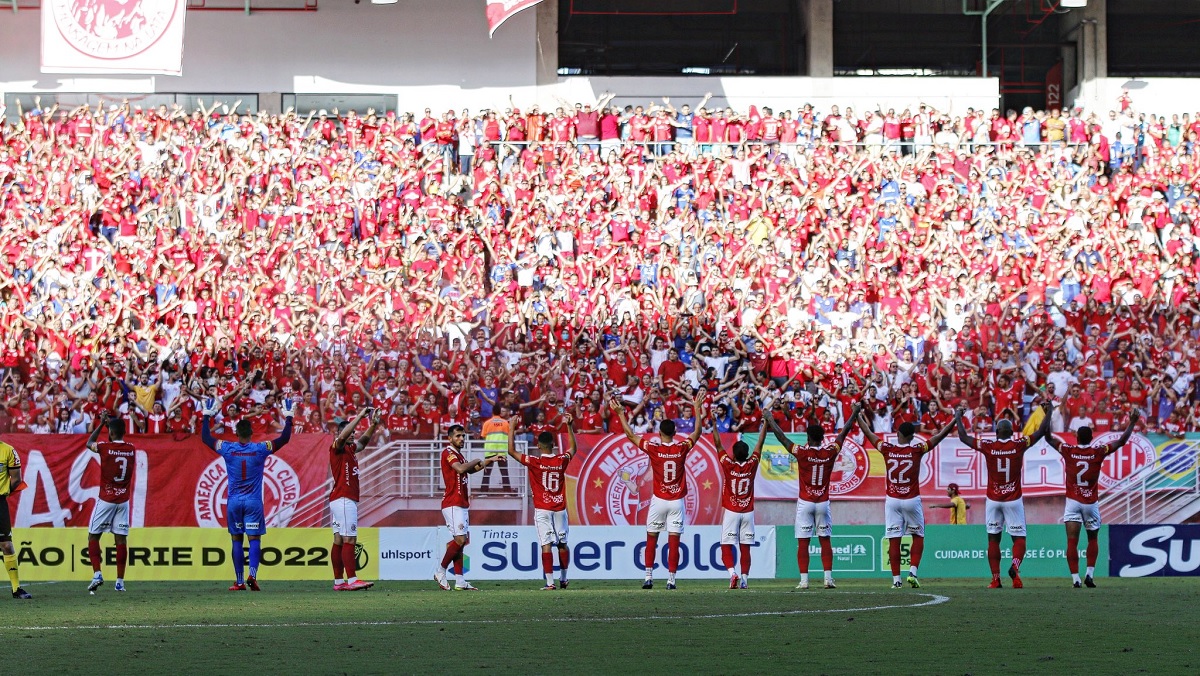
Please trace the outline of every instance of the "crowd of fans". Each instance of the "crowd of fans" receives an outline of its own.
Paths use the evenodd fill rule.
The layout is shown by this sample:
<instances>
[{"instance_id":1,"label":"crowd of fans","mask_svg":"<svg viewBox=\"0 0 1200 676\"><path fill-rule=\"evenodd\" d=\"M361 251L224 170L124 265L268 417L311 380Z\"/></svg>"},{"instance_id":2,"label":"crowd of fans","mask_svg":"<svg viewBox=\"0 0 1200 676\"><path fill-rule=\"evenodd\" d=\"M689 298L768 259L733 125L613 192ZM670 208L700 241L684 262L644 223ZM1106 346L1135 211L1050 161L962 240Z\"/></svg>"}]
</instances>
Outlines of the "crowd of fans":
<instances>
[{"instance_id":1,"label":"crowd of fans","mask_svg":"<svg viewBox=\"0 0 1200 676\"><path fill-rule=\"evenodd\" d=\"M1116 428L1134 406L1145 411L1144 429L1176 434L1199 427L1200 245L1197 240L1200 115L1164 118L1122 106L1113 112L969 110L954 118L926 106L904 111L720 109L660 102L617 109L606 94L597 101L543 112L537 108L396 115L392 112L237 115L220 102L194 111L124 105L16 110L0 132L1 430L46 433L84 433L105 409L119 411L140 432L181 434L196 430L201 397L222 397L226 424L247 416L262 433L278 424L276 409L284 396L301 400L296 431L316 431L369 405L386 410L388 436L432 437L453 421L477 428L493 415L522 414L527 430L554 429L568 413L581 433L614 429L605 398L624 400L638 431L665 417L690 432L692 392L706 390L707 422L722 431L754 430L765 413L798 430L812 418L833 426L863 396L881 433L906 421L937 427L965 403L981 430L997 415L1025 424L1046 397L1056 401L1055 429Z\"/></svg>"}]
</instances>

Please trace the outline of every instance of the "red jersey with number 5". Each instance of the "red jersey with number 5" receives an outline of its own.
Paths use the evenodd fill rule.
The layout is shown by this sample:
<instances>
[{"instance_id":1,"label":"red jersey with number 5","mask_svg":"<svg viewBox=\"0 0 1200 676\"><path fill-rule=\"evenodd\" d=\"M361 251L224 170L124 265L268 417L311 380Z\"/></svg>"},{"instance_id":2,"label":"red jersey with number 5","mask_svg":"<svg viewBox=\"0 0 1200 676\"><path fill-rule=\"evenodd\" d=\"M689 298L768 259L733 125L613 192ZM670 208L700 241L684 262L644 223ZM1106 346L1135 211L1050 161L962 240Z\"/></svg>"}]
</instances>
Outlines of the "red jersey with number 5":
<instances>
[{"instance_id":1,"label":"red jersey with number 5","mask_svg":"<svg viewBox=\"0 0 1200 676\"><path fill-rule=\"evenodd\" d=\"M691 439L687 438L678 441L664 442L658 435L642 437L639 448L649 456L652 471L654 496L666 500L677 500L686 496L685 465L686 456L693 446Z\"/></svg>"},{"instance_id":2,"label":"red jersey with number 5","mask_svg":"<svg viewBox=\"0 0 1200 676\"><path fill-rule=\"evenodd\" d=\"M330 496L331 501L336 499L347 498L356 502L360 500L359 470L356 453L357 449L357 441L351 440L344 443L341 449L331 447L330 454L330 465L333 481L333 486Z\"/></svg>"},{"instance_id":3,"label":"red jersey with number 5","mask_svg":"<svg viewBox=\"0 0 1200 676\"><path fill-rule=\"evenodd\" d=\"M442 450L440 463L442 476L445 488L442 503L442 508L453 507L469 508L469 477L467 473L459 474L453 466L459 463L464 463L465 459L461 452L453 447L448 446Z\"/></svg>"},{"instance_id":4,"label":"red jersey with number 5","mask_svg":"<svg viewBox=\"0 0 1200 676\"><path fill-rule=\"evenodd\" d=\"M799 478L799 499L810 502L819 503L830 500L828 492L830 477L840 451L839 447L831 442L817 448L799 446L793 447L792 455L797 459Z\"/></svg>"},{"instance_id":5,"label":"red jersey with number 5","mask_svg":"<svg viewBox=\"0 0 1200 676\"><path fill-rule=\"evenodd\" d=\"M1061 444L1059 450L1064 461L1065 471L1065 496L1082 504L1094 504L1098 498L1098 484L1102 465L1105 459L1114 449L1113 444L1097 445L1084 445Z\"/></svg>"},{"instance_id":6,"label":"red jersey with number 5","mask_svg":"<svg viewBox=\"0 0 1200 676\"><path fill-rule=\"evenodd\" d=\"M131 494L131 484L135 472L136 452L132 444L123 441L115 442L96 442L95 447L100 459L100 479L99 500L110 503L124 503L129 501Z\"/></svg>"},{"instance_id":7,"label":"red jersey with number 5","mask_svg":"<svg viewBox=\"0 0 1200 676\"><path fill-rule=\"evenodd\" d=\"M730 455L722 454L719 458L719 466L722 473L722 505L726 510L739 513L748 513L754 511L754 484L759 466L760 453L753 453L745 462L739 462Z\"/></svg>"},{"instance_id":8,"label":"red jersey with number 5","mask_svg":"<svg viewBox=\"0 0 1200 676\"><path fill-rule=\"evenodd\" d=\"M551 511L561 511L566 509L565 492L565 470L571 459L569 455L536 456L524 455L520 462L528 468L528 477L533 497L534 508Z\"/></svg>"},{"instance_id":9,"label":"red jersey with number 5","mask_svg":"<svg viewBox=\"0 0 1200 676\"><path fill-rule=\"evenodd\" d=\"M978 440L978 451L984 455L987 469L988 484L986 494L987 499L1001 502L1018 500L1022 497L1023 456L1030 446L1028 438L1020 436L1014 436L1004 440Z\"/></svg>"},{"instance_id":10,"label":"red jersey with number 5","mask_svg":"<svg viewBox=\"0 0 1200 676\"><path fill-rule=\"evenodd\" d=\"M908 499L920 496L920 465L921 457L930 450L926 442L915 440L906 445L893 442L881 442L877 450L884 457L886 470L886 497L899 499Z\"/></svg>"}]
</instances>

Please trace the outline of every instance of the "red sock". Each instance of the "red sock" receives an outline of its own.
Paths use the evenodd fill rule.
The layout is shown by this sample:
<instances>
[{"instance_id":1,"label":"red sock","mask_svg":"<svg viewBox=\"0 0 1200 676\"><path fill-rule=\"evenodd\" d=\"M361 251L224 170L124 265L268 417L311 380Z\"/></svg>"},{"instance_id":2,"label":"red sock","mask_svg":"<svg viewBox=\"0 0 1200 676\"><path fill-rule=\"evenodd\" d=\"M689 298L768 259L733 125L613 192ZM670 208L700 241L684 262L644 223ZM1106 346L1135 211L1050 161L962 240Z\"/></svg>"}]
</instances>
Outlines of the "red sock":
<instances>
[{"instance_id":1,"label":"red sock","mask_svg":"<svg viewBox=\"0 0 1200 676\"><path fill-rule=\"evenodd\" d=\"M751 545L747 544L740 544L740 560L741 574L746 575L749 573L751 564Z\"/></svg>"},{"instance_id":2,"label":"red sock","mask_svg":"<svg viewBox=\"0 0 1200 676\"><path fill-rule=\"evenodd\" d=\"M330 548L330 558L333 570L334 578L336 580L344 579L344 568L341 553L341 543L333 543Z\"/></svg>"},{"instance_id":3,"label":"red sock","mask_svg":"<svg viewBox=\"0 0 1200 676\"><path fill-rule=\"evenodd\" d=\"M647 537L645 551L645 567L647 571L652 571L654 567L657 551L658 533L647 533Z\"/></svg>"},{"instance_id":4,"label":"red sock","mask_svg":"<svg viewBox=\"0 0 1200 676\"><path fill-rule=\"evenodd\" d=\"M799 573L805 574L809 573L810 559L809 544L810 538L797 538L797 563Z\"/></svg>"},{"instance_id":5,"label":"red sock","mask_svg":"<svg viewBox=\"0 0 1200 676\"><path fill-rule=\"evenodd\" d=\"M98 540L88 540L88 553L90 562L94 572L101 572L101 548Z\"/></svg>"},{"instance_id":6,"label":"red sock","mask_svg":"<svg viewBox=\"0 0 1200 676\"><path fill-rule=\"evenodd\" d=\"M679 562L680 534L670 533L668 540L668 570L671 574L677 572Z\"/></svg>"},{"instance_id":7,"label":"red sock","mask_svg":"<svg viewBox=\"0 0 1200 676\"><path fill-rule=\"evenodd\" d=\"M346 577L348 579L356 576L355 544L346 542L342 543L342 555L343 565Z\"/></svg>"},{"instance_id":8,"label":"red sock","mask_svg":"<svg viewBox=\"0 0 1200 676\"><path fill-rule=\"evenodd\" d=\"M448 569L462 549L462 546L456 541L452 540L446 544L446 551L441 562L440 567L443 569Z\"/></svg>"},{"instance_id":9,"label":"red sock","mask_svg":"<svg viewBox=\"0 0 1200 676\"><path fill-rule=\"evenodd\" d=\"M1013 555L1012 564L1018 571L1025 555L1026 551L1026 537L1013 537Z\"/></svg>"},{"instance_id":10,"label":"red sock","mask_svg":"<svg viewBox=\"0 0 1200 676\"><path fill-rule=\"evenodd\" d=\"M832 571L833 565L833 553L830 537L819 537L819 541L821 552L822 567L824 571Z\"/></svg>"},{"instance_id":11,"label":"red sock","mask_svg":"<svg viewBox=\"0 0 1200 676\"><path fill-rule=\"evenodd\" d=\"M568 546L562 546L558 548L559 561L560 569L565 573L569 567L570 559L570 551Z\"/></svg>"},{"instance_id":12,"label":"red sock","mask_svg":"<svg viewBox=\"0 0 1200 676\"><path fill-rule=\"evenodd\" d=\"M900 573L901 543L901 538L889 538L889 561L892 575L897 577Z\"/></svg>"},{"instance_id":13,"label":"red sock","mask_svg":"<svg viewBox=\"0 0 1200 676\"><path fill-rule=\"evenodd\" d=\"M462 552L463 547L460 547L458 552L454 558L454 572L456 576L460 576L464 574L464 556Z\"/></svg>"},{"instance_id":14,"label":"red sock","mask_svg":"<svg viewBox=\"0 0 1200 676\"><path fill-rule=\"evenodd\" d=\"M541 556L542 562L543 573L548 575L553 573L553 555L549 552L542 552Z\"/></svg>"},{"instance_id":15,"label":"red sock","mask_svg":"<svg viewBox=\"0 0 1200 676\"><path fill-rule=\"evenodd\" d=\"M127 544L116 544L117 564L117 579L124 579L125 570L127 559Z\"/></svg>"},{"instance_id":16,"label":"red sock","mask_svg":"<svg viewBox=\"0 0 1200 676\"><path fill-rule=\"evenodd\" d=\"M722 552L723 562L726 569L730 570L734 568L735 563L734 546L731 544L722 544Z\"/></svg>"},{"instance_id":17,"label":"red sock","mask_svg":"<svg viewBox=\"0 0 1200 676\"><path fill-rule=\"evenodd\" d=\"M913 567L919 567L923 551L924 543L924 537L915 535L912 538L912 544L910 550L910 565Z\"/></svg>"},{"instance_id":18,"label":"red sock","mask_svg":"<svg viewBox=\"0 0 1200 676\"><path fill-rule=\"evenodd\" d=\"M1078 537L1067 537L1067 543L1066 556L1069 572L1072 574L1078 574L1079 568Z\"/></svg>"},{"instance_id":19,"label":"red sock","mask_svg":"<svg viewBox=\"0 0 1200 676\"><path fill-rule=\"evenodd\" d=\"M1087 566L1091 567L1095 566L1098 553L1098 538L1089 538L1086 547L1086 558ZM1076 546L1076 553L1077 551L1077 544Z\"/></svg>"},{"instance_id":20,"label":"red sock","mask_svg":"<svg viewBox=\"0 0 1200 676\"><path fill-rule=\"evenodd\" d=\"M989 539L988 544L988 558L990 568L993 578L999 578L1000 562L1000 542Z\"/></svg>"}]
</instances>

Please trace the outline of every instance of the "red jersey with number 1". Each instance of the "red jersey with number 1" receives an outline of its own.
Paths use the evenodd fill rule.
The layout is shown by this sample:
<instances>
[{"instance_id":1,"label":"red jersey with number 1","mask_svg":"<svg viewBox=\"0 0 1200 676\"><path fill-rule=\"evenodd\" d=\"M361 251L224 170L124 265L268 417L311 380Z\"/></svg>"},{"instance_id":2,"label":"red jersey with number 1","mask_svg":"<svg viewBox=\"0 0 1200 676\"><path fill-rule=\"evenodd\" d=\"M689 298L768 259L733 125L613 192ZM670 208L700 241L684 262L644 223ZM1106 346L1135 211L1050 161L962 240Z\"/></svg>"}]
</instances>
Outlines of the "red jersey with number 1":
<instances>
[{"instance_id":1,"label":"red jersey with number 1","mask_svg":"<svg viewBox=\"0 0 1200 676\"><path fill-rule=\"evenodd\" d=\"M442 503L442 508L453 507L469 508L469 475L465 473L459 474L453 466L459 463L464 463L465 459L461 452L450 445L442 450L440 462L442 476L445 488Z\"/></svg>"},{"instance_id":2,"label":"red jersey with number 1","mask_svg":"<svg viewBox=\"0 0 1200 676\"><path fill-rule=\"evenodd\" d=\"M739 462L730 455L722 454L719 458L719 466L722 473L722 506L729 511L739 513L748 513L754 511L754 485L759 466L760 453L753 453L745 462Z\"/></svg>"},{"instance_id":3,"label":"red jersey with number 1","mask_svg":"<svg viewBox=\"0 0 1200 676\"><path fill-rule=\"evenodd\" d=\"M1098 498L1098 484L1102 465L1106 457L1115 450L1114 444L1086 445L1060 444L1059 451L1064 461L1065 471L1065 496L1082 504L1095 504Z\"/></svg>"},{"instance_id":4,"label":"red jersey with number 1","mask_svg":"<svg viewBox=\"0 0 1200 676\"><path fill-rule=\"evenodd\" d=\"M893 442L880 442L877 450L885 460L886 496L897 499L908 499L920 496L920 459L930 449L926 442L915 440L906 445Z\"/></svg>"},{"instance_id":5,"label":"red jersey with number 1","mask_svg":"<svg viewBox=\"0 0 1200 676\"><path fill-rule=\"evenodd\" d=\"M104 502L120 504L130 501L132 480L135 472L136 460L136 451L132 444L123 441L96 442L95 447L100 459L100 480L99 499Z\"/></svg>"},{"instance_id":6,"label":"red jersey with number 1","mask_svg":"<svg viewBox=\"0 0 1200 676\"><path fill-rule=\"evenodd\" d=\"M565 455L537 456L523 455L520 463L528 467L528 476L533 497L534 508L551 511L561 511L566 509L565 492L565 470L572 457Z\"/></svg>"},{"instance_id":7,"label":"red jersey with number 1","mask_svg":"<svg viewBox=\"0 0 1200 676\"><path fill-rule=\"evenodd\" d=\"M984 455L987 469L988 483L986 497L990 500L1001 502L1018 500L1022 497L1023 456L1030 446L1029 439L1022 436L1014 436L1004 440L978 440L978 451Z\"/></svg>"},{"instance_id":8,"label":"red jersey with number 1","mask_svg":"<svg viewBox=\"0 0 1200 676\"><path fill-rule=\"evenodd\" d=\"M352 440L346 442L341 448L331 447L330 454L330 465L333 482L333 486L330 496L331 501L336 499L347 498L356 502L360 500L359 470L356 453L357 449L357 442Z\"/></svg>"},{"instance_id":9,"label":"red jersey with number 1","mask_svg":"<svg viewBox=\"0 0 1200 676\"><path fill-rule=\"evenodd\" d=\"M659 435L642 437L639 448L649 456L653 479L653 495L661 499L670 500L682 499L687 493L685 474L685 462L687 454L694 445L689 437L678 441L663 442Z\"/></svg>"},{"instance_id":10,"label":"red jersey with number 1","mask_svg":"<svg viewBox=\"0 0 1200 676\"><path fill-rule=\"evenodd\" d=\"M833 468L840 452L839 447L831 442L817 448L803 446L794 446L792 453L798 462L799 485L799 499L814 503L829 501L828 487Z\"/></svg>"}]
</instances>

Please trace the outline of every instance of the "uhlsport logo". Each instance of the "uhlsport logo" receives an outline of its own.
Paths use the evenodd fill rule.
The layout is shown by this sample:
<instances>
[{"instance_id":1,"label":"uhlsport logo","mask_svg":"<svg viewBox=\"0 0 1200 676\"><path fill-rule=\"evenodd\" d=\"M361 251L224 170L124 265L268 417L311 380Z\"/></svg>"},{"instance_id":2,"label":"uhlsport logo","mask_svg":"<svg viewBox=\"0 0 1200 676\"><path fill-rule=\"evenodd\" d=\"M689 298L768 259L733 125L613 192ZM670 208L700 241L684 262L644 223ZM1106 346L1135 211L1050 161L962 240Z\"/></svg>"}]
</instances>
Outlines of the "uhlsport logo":
<instances>
[{"instance_id":1,"label":"uhlsport logo","mask_svg":"<svg viewBox=\"0 0 1200 676\"><path fill-rule=\"evenodd\" d=\"M1125 446L1112 454L1103 462L1099 479L1100 489L1108 489L1123 479L1155 462L1157 455L1155 447L1143 435L1132 435ZM1094 437L1093 445L1113 443L1119 440L1121 432L1107 432Z\"/></svg>"},{"instance_id":2,"label":"uhlsport logo","mask_svg":"<svg viewBox=\"0 0 1200 676\"><path fill-rule=\"evenodd\" d=\"M289 525L301 493L301 487L297 474L289 464L278 456L273 455L267 458L264 467L263 494L264 510L268 527L284 527ZM200 527L227 527L225 507L228 489L228 479L224 459L218 458L209 464L201 474L197 483L194 501L197 523Z\"/></svg>"},{"instance_id":3,"label":"uhlsport logo","mask_svg":"<svg viewBox=\"0 0 1200 676\"><path fill-rule=\"evenodd\" d=\"M839 496L847 494L859 487L868 477L870 466L869 458L864 448L858 443L851 439L847 438L835 463L830 477L829 492L830 496Z\"/></svg>"},{"instance_id":4,"label":"uhlsport logo","mask_svg":"<svg viewBox=\"0 0 1200 676\"><path fill-rule=\"evenodd\" d=\"M648 456L627 441L624 436L610 435L596 445L588 454L579 472L575 490L575 504L580 525L644 525L653 494L652 471ZM720 501L721 478L717 469L715 450L703 439L688 455L684 468L687 493L684 499L688 524L716 523Z\"/></svg>"},{"instance_id":5,"label":"uhlsport logo","mask_svg":"<svg viewBox=\"0 0 1200 676\"><path fill-rule=\"evenodd\" d=\"M89 56L102 59L125 59L144 52L161 39L174 20L179 4L172 0L48 0L56 26L63 37L72 47Z\"/></svg>"}]
</instances>

